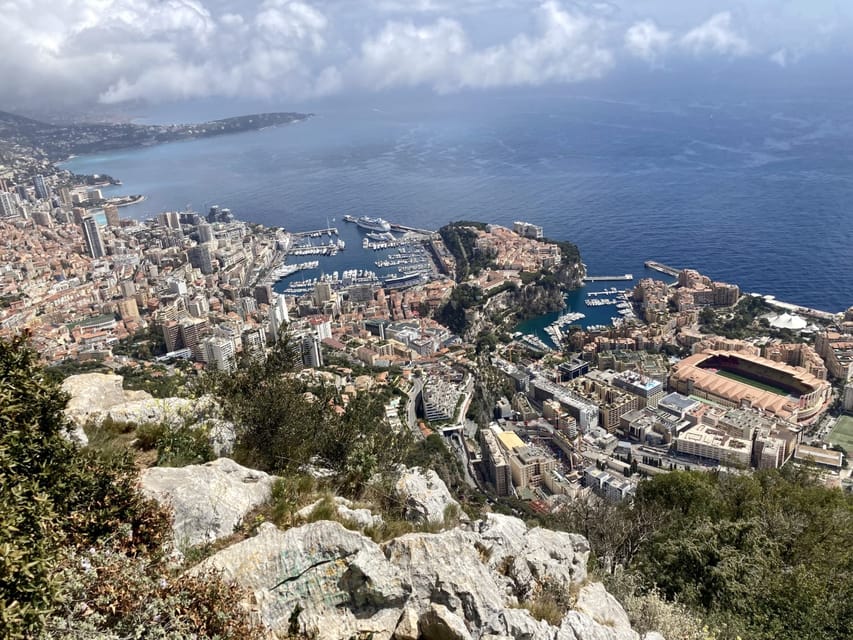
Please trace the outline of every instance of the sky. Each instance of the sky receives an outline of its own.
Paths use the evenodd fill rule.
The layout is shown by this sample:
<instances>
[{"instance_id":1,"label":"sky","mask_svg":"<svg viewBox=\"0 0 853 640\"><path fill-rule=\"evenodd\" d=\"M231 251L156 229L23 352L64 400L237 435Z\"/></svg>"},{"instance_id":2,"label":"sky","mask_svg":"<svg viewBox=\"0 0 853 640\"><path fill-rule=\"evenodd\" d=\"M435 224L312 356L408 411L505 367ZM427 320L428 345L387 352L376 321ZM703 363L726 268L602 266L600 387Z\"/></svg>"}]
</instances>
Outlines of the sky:
<instances>
[{"instance_id":1,"label":"sky","mask_svg":"<svg viewBox=\"0 0 853 640\"><path fill-rule=\"evenodd\" d=\"M427 91L440 94L611 82L627 75L649 79L694 70L745 76L772 73L799 77L817 61L833 60L839 69L845 69L853 47L853 3L848 0L635 0L572 2L565 0L0 0L0 109L23 111L48 107L76 109L132 103L164 104L209 98L240 99L252 98L297 104L320 99L406 90Z\"/></svg>"}]
</instances>

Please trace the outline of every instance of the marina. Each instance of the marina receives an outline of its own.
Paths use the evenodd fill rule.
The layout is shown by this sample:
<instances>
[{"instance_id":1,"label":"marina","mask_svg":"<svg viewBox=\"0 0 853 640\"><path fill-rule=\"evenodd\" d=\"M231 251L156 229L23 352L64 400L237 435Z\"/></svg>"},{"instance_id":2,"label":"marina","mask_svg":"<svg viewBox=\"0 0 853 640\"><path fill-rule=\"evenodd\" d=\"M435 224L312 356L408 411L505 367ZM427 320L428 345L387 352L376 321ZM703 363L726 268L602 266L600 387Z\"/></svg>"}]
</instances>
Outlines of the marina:
<instances>
[{"instance_id":1,"label":"marina","mask_svg":"<svg viewBox=\"0 0 853 640\"><path fill-rule=\"evenodd\" d=\"M305 231L292 233L293 237L306 238L318 238L327 235L331 237L339 235L338 229L335 227L328 227L323 229Z\"/></svg>"},{"instance_id":2,"label":"marina","mask_svg":"<svg viewBox=\"0 0 853 640\"><path fill-rule=\"evenodd\" d=\"M585 314L577 312L564 312L553 322L544 328L544 330L556 345L561 345L569 326L586 317Z\"/></svg>"}]
</instances>

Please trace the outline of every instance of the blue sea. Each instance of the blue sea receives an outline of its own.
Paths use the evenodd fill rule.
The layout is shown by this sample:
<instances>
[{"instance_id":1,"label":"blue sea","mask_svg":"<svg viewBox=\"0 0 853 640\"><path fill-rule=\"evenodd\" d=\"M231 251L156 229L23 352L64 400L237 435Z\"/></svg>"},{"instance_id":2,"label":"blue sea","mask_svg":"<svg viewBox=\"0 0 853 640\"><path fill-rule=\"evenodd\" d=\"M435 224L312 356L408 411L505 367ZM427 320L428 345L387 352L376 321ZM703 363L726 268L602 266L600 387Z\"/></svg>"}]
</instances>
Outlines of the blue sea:
<instances>
[{"instance_id":1,"label":"blue sea","mask_svg":"<svg viewBox=\"0 0 853 640\"><path fill-rule=\"evenodd\" d=\"M323 227L334 218L340 228L343 214L380 216L407 225L434 229L451 220L472 219L509 225L518 218L542 225L547 236L577 243L591 275L632 273L636 276L653 275L642 267L645 260L695 268L715 279L738 283L744 290L772 294L785 301L836 312L853 304L853 113L848 102L823 99L688 100L656 99L625 101L541 91L457 96L401 101L374 99L351 104L331 104L306 122L267 130L72 159L64 166L78 173L107 173L124 181L112 193L145 193L147 201L120 211L138 219L189 207L204 213L212 203L231 208L238 218L297 231ZM321 267L326 270L368 266L378 256L361 253L359 232L347 224L348 250Z\"/></svg>"}]
</instances>

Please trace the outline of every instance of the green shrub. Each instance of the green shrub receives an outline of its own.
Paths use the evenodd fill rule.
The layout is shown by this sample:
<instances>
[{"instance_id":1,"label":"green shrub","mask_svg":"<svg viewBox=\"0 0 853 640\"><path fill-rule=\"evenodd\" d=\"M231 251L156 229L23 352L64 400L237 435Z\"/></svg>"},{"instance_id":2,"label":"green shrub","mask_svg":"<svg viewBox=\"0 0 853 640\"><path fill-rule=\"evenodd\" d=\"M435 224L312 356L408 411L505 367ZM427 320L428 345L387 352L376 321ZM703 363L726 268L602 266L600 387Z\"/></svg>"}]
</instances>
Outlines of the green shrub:
<instances>
[{"instance_id":1,"label":"green shrub","mask_svg":"<svg viewBox=\"0 0 853 640\"><path fill-rule=\"evenodd\" d=\"M102 637L107 629L113 637L142 638L165 637L178 639L213 638L224 640L240 640L262 637L261 629L241 603L247 594L237 587L224 582L218 574L212 573L195 576L187 574L173 575L143 558L128 557L106 546L99 546L90 550L73 552L64 556L59 568L59 578L64 585L63 597L52 616L46 620L46 635L51 639L74 640L78 638Z\"/></svg>"},{"instance_id":2,"label":"green shrub","mask_svg":"<svg viewBox=\"0 0 853 640\"><path fill-rule=\"evenodd\" d=\"M196 425L184 425L177 427L168 427L157 441L157 466L179 467L194 464L200 464L213 460L215 455L206 429Z\"/></svg>"},{"instance_id":3,"label":"green shrub","mask_svg":"<svg viewBox=\"0 0 853 640\"><path fill-rule=\"evenodd\" d=\"M161 555L163 543L171 536L171 515L139 492L137 471L127 450L111 455L91 448L79 449L67 440L69 429L63 411L67 399L37 364L36 356L21 337L10 342L0 340L0 621L3 638L36 638L47 632L50 637L60 637L44 627L67 602L79 607L68 579L81 573L78 565L69 571L63 559L95 545L108 544L119 568L135 559L151 567ZM72 632L65 637L93 637L89 634ZM97 583L111 584L98 576Z\"/></svg>"},{"instance_id":4,"label":"green shrub","mask_svg":"<svg viewBox=\"0 0 853 640\"><path fill-rule=\"evenodd\" d=\"M136 434L135 446L142 451L149 451L156 448L161 439L164 437L168 429L166 425L162 423L144 423L136 429Z\"/></svg>"}]
</instances>

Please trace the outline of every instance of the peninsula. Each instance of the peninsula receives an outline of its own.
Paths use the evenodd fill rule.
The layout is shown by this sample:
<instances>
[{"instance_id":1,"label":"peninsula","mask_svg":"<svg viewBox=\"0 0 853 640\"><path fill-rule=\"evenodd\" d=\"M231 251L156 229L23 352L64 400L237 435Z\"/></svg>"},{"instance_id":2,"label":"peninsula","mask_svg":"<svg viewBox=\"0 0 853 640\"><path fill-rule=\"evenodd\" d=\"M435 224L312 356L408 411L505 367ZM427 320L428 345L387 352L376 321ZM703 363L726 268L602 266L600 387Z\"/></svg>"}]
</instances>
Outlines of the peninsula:
<instances>
[{"instance_id":1,"label":"peninsula","mask_svg":"<svg viewBox=\"0 0 853 640\"><path fill-rule=\"evenodd\" d=\"M301 121L309 118L312 114L289 112L275 112L246 115L194 124L145 125L129 123L111 124L82 123L66 125L54 125L6 112L0 111L0 164L13 164L16 159L30 158L54 163L73 155L88 154L142 146L249 131Z\"/></svg>"}]
</instances>

